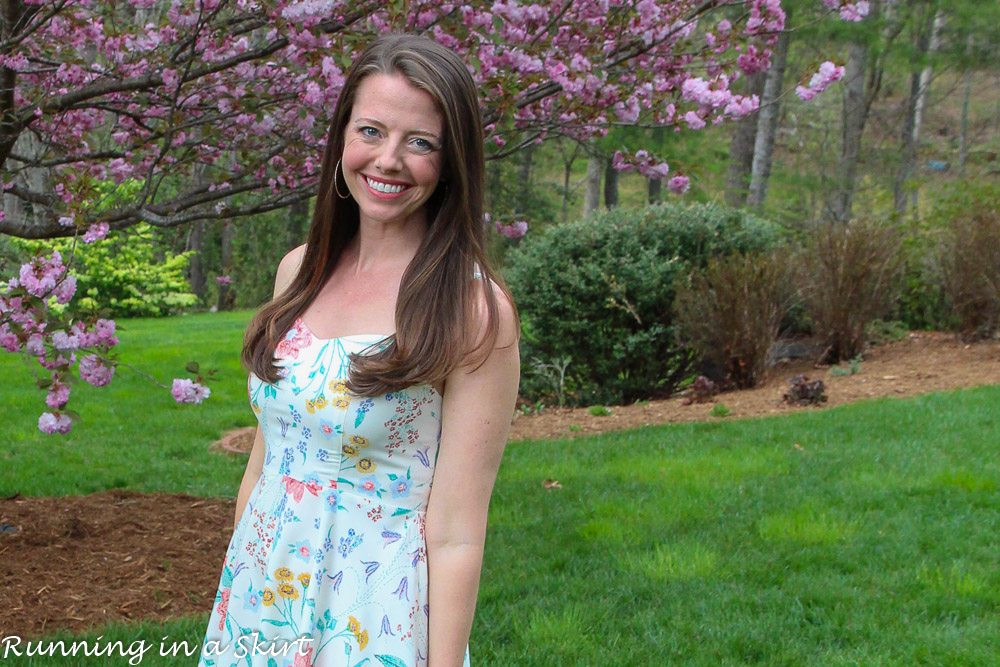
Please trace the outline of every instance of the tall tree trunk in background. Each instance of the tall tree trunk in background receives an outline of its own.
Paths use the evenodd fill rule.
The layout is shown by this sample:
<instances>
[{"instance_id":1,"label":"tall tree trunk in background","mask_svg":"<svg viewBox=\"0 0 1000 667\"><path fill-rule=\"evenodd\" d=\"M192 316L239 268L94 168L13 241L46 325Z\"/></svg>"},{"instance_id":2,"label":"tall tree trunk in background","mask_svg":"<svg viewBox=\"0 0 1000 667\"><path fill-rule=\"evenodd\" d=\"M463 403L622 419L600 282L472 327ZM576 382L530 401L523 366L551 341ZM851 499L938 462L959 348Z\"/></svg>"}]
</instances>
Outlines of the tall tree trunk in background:
<instances>
[{"instance_id":1,"label":"tall tree trunk in background","mask_svg":"<svg viewBox=\"0 0 1000 667\"><path fill-rule=\"evenodd\" d=\"M286 247L289 251L305 242L309 224L308 209L308 201L298 201L289 206L286 212L286 227L288 234L288 238L286 243Z\"/></svg>"},{"instance_id":2,"label":"tall tree trunk in background","mask_svg":"<svg viewBox=\"0 0 1000 667\"><path fill-rule=\"evenodd\" d=\"M604 162L604 197L605 207L609 209L616 207L619 201L618 190L618 172L613 166L613 159L609 155Z\"/></svg>"},{"instance_id":3,"label":"tall tree trunk in background","mask_svg":"<svg viewBox=\"0 0 1000 667\"><path fill-rule=\"evenodd\" d=\"M572 168L577 156L579 149L579 144L574 142L572 151L567 154L565 151L561 151L563 162L563 185L561 215L562 223L566 223L568 219L568 209Z\"/></svg>"},{"instance_id":4,"label":"tall tree trunk in background","mask_svg":"<svg viewBox=\"0 0 1000 667\"><path fill-rule=\"evenodd\" d=\"M656 178L647 178L647 200L650 205L660 201L662 189L662 179ZM657 149L661 148L664 140L664 127L658 126L653 129L652 134L653 144Z\"/></svg>"},{"instance_id":5,"label":"tall tree trunk in background","mask_svg":"<svg viewBox=\"0 0 1000 667\"><path fill-rule=\"evenodd\" d=\"M759 111L740 119L736 124L731 141L724 196L726 204L733 207L739 207L745 205L750 177ZM765 73L757 73L747 77L747 89L744 94L762 95L765 82Z\"/></svg>"},{"instance_id":6,"label":"tall tree trunk in background","mask_svg":"<svg viewBox=\"0 0 1000 667\"><path fill-rule=\"evenodd\" d=\"M896 212L901 215L905 213L909 197L908 185L916 170L917 153L923 113L931 81L932 67L928 64L918 72L913 72L911 76L911 87L904 120L901 141L902 145L900 169L897 173L894 189L894 202ZM939 48L940 34L943 23L943 15L939 10L927 18L927 25L917 25L916 51L925 56L931 54ZM912 194L916 197L915 189Z\"/></svg>"},{"instance_id":7,"label":"tall tree trunk in background","mask_svg":"<svg viewBox=\"0 0 1000 667\"><path fill-rule=\"evenodd\" d=\"M188 263L188 280L192 291L203 303L206 295L206 275L204 261L204 221L198 221L190 224L185 247L185 251L193 251Z\"/></svg>"},{"instance_id":8,"label":"tall tree trunk in background","mask_svg":"<svg viewBox=\"0 0 1000 667\"><path fill-rule=\"evenodd\" d=\"M603 165L603 159L598 155L590 155L588 159L584 205L583 214L585 218L600 207L601 185L601 176Z\"/></svg>"},{"instance_id":9,"label":"tall tree trunk in background","mask_svg":"<svg viewBox=\"0 0 1000 667\"><path fill-rule=\"evenodd\" d=\"M231 276L232 272L232 242L235 235L235 225L232 220L225 220L221 222L222 226L220 238L221 264L220 271L222 275ZM219 285L219 292L217 308L218 311L231 310L235 301L235 292L230 285Z\"/></svg>"},{"instance_id":10,"label":"tall tree trunk in background","mask_svg":"<svg viewBox=\"0 0 1000 667\"><path fill-rule=\"evenodd\" d=\"M967 65L963 74L963 100L959 132L959 148L958 167L960 175L964 175L966 165L968 149L968 129L969 111L972 87L972 70L971 65ZM969 35L967 39L967 52L971 53L973 49L973 36Z\"/></svg>"},{"instance_id":11,"label":"tall tree trunk in background","mask_svg":"<svg viewBox=\"0 0 1000 667\"><path fill-rule=\"evenodd\" d=\"M746 201L747 205L754 207L761 207L766 197L767 186L772 164L774 144L780 116L780 98L787 61L790 33L786 31L781 33L771 56L772 65L767 72L761 99L761 106L757 116L757 127L753 149L749 188Z\"/></svg>"},{"instance_id":12,"label":"tall tree trunk in background","mask_svg":"<svg viewBox=\"0 0 1000 667\"><path fill-rule=\"evenodd\" d=\"M836 169L835 181L832 185L832 193L828 206L828 212L833 221L846 224L851 218L853 201L862 136L867 117L868 109L865 97L865 77L869 56L869 49L866 43L858 41L850 44L844 80L844 94L842 118L842 135L840 155Z\"/></svg>"}]
</instances>

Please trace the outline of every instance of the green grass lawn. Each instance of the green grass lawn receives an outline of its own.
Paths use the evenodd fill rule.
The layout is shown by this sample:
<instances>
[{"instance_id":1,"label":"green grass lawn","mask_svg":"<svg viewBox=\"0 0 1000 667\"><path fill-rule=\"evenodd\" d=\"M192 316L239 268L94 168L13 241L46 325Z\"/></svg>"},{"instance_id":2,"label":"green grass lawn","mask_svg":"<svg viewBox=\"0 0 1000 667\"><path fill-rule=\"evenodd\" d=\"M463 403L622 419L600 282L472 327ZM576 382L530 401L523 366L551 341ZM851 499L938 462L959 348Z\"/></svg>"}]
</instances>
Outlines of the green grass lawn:
<instances>
[{"instance_id":1,"label":"green grass lawn","mask_svg":"<svg viewBox=\"0 0 1000 667\"><path fill-rule=\"evenodd\" d=\"M883 400L773 418L665 426L570 440L517 442L509 445L492 501L490 529L471 655L477 665L994 665L1000 655L1000 411L1000 386L899 400ZM122 352L154 370L182 366L189 356L226 370L207 405L179 407L139 381L127 392L125 371L108 389L122 393L79 401L85 420L68 440L32 434L37 396L22 397L23 383L7 382L3 400L19 400L18 418L4 423L0 480L0 493L78 493L112 486L232 496L243 464L204 450L219 429L251 423L236 359L245 313L130 323ZM193 659L155 656L162 639L200 641L208 610L203 617L98 629L88 637L129 642L145 638L154 649L141 664L190 665ZM57 664L128 664L127 660L62 661ZM560 481L562 489L543 489L546 477ZM50 659L22 660L10 664L56 664Z\"/></svg>"},{"instance_id":2,"label":"green grass lawn","mask_svg":"<svg viewBox=\"0 0 1000 667\"><path fill-rule=\"evenodd\" d=\"M6 407L7 417L0 428L0 495L61 495L87 493L112 488L180 492L209 496L233 496L246 461L237 458L209 453L208 445L230 428L257 424L246 397L247 376L239 361L244 329L252 315L249 310L230 313L205 313L161 319L118 320L119 361L152 376L167 388L160 387L130 367L119 367L111 384L98 389L79 381L74 384L69 405L83 416L68 436L43 434L37 428L37 416L46 409L44 392L33 387L37 363L7 354L0 355L0 372L6 381L0 386L0 404ZM202 370L218 369L217 380L207 383L213 394L201 405L178 405L170 395L169 386L173 377L192 377L183 369L190 360L198 361Z\"/></svg>"}]
</instances>

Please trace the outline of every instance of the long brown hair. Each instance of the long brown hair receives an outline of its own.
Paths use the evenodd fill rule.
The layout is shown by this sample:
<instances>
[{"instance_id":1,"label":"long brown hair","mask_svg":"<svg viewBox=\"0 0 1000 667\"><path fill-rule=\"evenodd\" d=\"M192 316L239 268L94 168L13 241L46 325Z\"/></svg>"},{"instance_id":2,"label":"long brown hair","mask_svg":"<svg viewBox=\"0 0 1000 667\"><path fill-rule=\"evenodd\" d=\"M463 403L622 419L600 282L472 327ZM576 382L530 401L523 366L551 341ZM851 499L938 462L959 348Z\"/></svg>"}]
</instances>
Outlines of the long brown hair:
<instances>
[{"instance_id":1,"label":"long brown hair","mask_svg":"<svg viewBox=\"0 0 1000 667\"><path fill-rule=\"evenodd\" d=\"M247 329L242 354L243 364L260 378L275 384L280 376L272 358L278 343L321 290L359 226L359 209L353 198L340 199L334 191L347 185L335 183L335 167L344 150L344 134L360 81L373 74L400 74L433 97L444 120L443 159L440 184L427 202L428 230L417 252L403 274L395 311L396 332L383 346L353 357L347 386L357 395L374 396L413 385L440 382L470 354L480 364L494 347L498 333L497 288L513 303L504 281L491 270L486 256L483 199L485 166L481 115L475 83L465 65L452 51L423 36L394 34L380 36L365 50L348 71L330 125L313 218L300 268L286 291L260 308ZM485 334L472 341L478 299L480 289L485 296L486 314Z\"/></svg>"}]
</instances>

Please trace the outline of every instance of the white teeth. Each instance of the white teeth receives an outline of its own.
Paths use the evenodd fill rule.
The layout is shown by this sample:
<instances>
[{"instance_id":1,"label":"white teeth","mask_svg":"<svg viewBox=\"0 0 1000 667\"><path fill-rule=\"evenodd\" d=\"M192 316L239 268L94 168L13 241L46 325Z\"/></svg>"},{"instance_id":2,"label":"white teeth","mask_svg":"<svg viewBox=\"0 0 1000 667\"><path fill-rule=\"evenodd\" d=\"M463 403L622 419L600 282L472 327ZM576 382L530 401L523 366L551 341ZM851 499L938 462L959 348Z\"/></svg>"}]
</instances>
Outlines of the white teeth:
<instances>
[{"instance_id":1,"label":"white teeth","mask_svg":"<svg viewBox=\"0 0 1000 667\"><path fill-rule=\"evenodd\" d=\"M404 186L398 185L392 185L376 181L366 177L367 184L373 189L383 193L394 194L402 191Z\"/></svg>"}]
</instances>

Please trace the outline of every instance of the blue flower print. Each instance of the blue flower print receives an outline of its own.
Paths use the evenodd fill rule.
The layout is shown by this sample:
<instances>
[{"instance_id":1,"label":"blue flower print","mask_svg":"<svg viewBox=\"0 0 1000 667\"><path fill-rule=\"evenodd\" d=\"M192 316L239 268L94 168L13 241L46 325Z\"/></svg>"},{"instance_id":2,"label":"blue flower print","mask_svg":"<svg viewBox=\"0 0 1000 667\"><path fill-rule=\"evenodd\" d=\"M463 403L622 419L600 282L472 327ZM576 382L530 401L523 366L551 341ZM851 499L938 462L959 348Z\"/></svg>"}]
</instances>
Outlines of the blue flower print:
<instances>
[{"instance_id":1,"label":"blue flower print","mask_svg":"<svg viewBox=\"0 0 1000 667\"><path fill-rule=\"evenodd\" d=\"M338 426L331 421L326 419L319 419L319 431L327 438L331 438L338 433L339 429Z\"/></svg>"},{"instance_id":2,"label":"blue flower print","mask_svg":"<svg viewBox=\"0 0 1000 667\"><path fill-rule=\"evenodd\" d=\"M302 560L308 563L313 552L309 544L308 540L302 540L300 541L289 545L289 553L295 555Z\"/></svg>"},{"instance_id":3,"label":"blue flower print","mask_svg":"<svg viewBox=\"0 0 1000 667\"><path fill-rule=\"evenodd\" d=\"M406 498L409 494L412 483L410 479L401 477L394 480L390 483L390 487L392 498L397 499Z\"/></svg>"},{"instance_id":4,"label":"blue flower print","mask_svg":"<svg viewBox=\"0 0 1000 667\"><path fill-rule=\"evenodd\" d=\"M341 495L339 489L328 489L323 496L324 505L328 511L334 511L339 507Z\"/></svg>"},{"instance_id":5,"label":"blue flower print","mask_svg":"<svg viewBox=\"0 0 1000 667\"><path fill-rule=\"evenodd\" d=\"M358 535L353 528L348 530L347 536L339 540L339 551L344 558L348 557L349 553L359 546L363 539L363 535Z\"/></svg>"},{"instance_id":6,"label":"blue flower print","mask_svg":"<svg viewBox=\"0 0 1000 667\"><path fill-rule=\"evenodd\" d=\"M370 475L361 477L357 485L356 490L363 495L374 496L378 494L379 490L377 479L374 475Z\"/></svg>"},{"instance_id":7,"label":"blue flower print","mask_svg":"<svg viewBox=\"0 0 1000 667\"><path fill-rule=\"evenodd\" d=\"M254 591L252 583L243 597L243 609L247 611L257 611L261 606L263 595L263 591Z\"/></svg>"}]
</instances>

